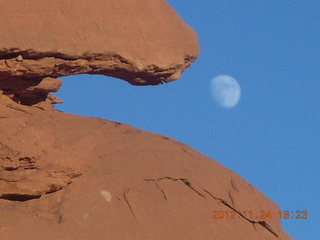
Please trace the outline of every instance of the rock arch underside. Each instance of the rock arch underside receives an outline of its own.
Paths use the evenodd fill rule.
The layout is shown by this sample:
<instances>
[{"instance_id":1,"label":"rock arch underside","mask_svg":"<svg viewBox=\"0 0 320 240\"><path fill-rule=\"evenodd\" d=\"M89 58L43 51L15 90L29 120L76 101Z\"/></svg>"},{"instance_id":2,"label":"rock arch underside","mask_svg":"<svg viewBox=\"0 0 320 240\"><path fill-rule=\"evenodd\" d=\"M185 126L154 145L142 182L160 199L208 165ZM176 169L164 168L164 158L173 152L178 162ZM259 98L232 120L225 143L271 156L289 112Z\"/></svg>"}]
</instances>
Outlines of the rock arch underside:
<instances>
[{"instance_id":1,"label":"rock arch underside","mask_svg":"<svg viewBox=\"0 0 320 240\"><path fill-rule=\"evenodd\" d=\"M63 101L51 94L58 91L62 83L59 77L77 74L100 74L119 78L135 85L156 85L173 81L179 78L181 73L197 59L199 52L197 35L164 0L96 0L92 1L78 0L14 0L0 2L0 229L0 239L21 240L36 240L143 239L204 239L287 240L291 239L281 228L280 218L274 217L261 219L254 216L264 210L276 214L280 208L257 189L237 174L192 148L169 137L137 129L128 125L99 118L82 117L57 111L51 105ZM253 211L253 215L243 211Z\"/></svg>"}]
</instances>

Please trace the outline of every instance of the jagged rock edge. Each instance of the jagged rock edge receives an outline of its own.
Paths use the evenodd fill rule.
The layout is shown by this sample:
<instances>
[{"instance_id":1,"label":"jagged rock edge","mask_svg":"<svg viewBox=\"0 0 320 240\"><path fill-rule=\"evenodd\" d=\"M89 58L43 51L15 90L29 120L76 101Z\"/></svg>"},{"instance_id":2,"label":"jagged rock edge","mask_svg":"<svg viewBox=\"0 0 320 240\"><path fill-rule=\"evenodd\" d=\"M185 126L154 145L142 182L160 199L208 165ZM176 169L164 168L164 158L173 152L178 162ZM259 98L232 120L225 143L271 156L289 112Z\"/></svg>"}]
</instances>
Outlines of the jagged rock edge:
<instances>
[{"instance_id":1,"label":"jagged rock edge","mask_svg":"<svg viewBox=\"0 0 320 240\"><path fill-rule=\"evenodd\" d=\"M17 163L23 160L27 160L20 165L10 166L0 166L3 172L11 172L23 170L28 170L41 171L46 173L48 178L55 179L60 179L64 184L58 185L52 182L48 188L50 189L34 192L36 193L22 193L12 192L0 193L0 199L3 199L11 201L20 201L22 202L30 200L39 198L44 195L56 192L61 190L65 187L73 182L77 179L82 176L82 173L70 172L62 171L51 171L43 169L36 164L38 159L35 157L22 156L24 157L17 157ZM0 177L0 181L11 183L15 183L23 181L29 178L27 177L23 177L19 179L9 180L4 177ZM10 162L16 162L11 157L7 156L6 159ZM0 150L1 150L7 147L0 142ZM58 175L61 173L68 177L68 180L62 177Z\"/></svg>"},{"instance_id":2,"label":"jagged rock edge","mask_svg":"<svg viewBox=\"0 0 320 240\"><path fill-rule=\"evenodd\" d=\"M134 85L158 85L164 83L170 82L179 78L180 74L196 60L198 56L185 56L182 64L177 64L173 63L168 66L161 67L151 64L145 66L141 69L131 60L124 57L117 53L93 53L87 52L80 55L70 55L62 53L58 51L51 51L41 52L31 49L24 50L17 48L4 48L0 50L0 61L2 60L8 69L11 69L7 61L10 60L17 60L18 57L20 62L32 60L40 61L37 64L41 67L41 60L45 59L52 58L54 65L54 69L52 69L52 73L43 75L39 74L37 75L35 71L32 71L35 75L25 78L58 77L79 74L99 74L123 79ZM110 61L109 68L114 67L113 69L94 68L95 63L102 62L108 67L107 61ZM57 71L58 67L62 65L72 67L65 73ZM80 60L87 61L81 63L82 67L76 64L74 65L75 62ZM15 75L7 75L7 79L11 77L15 77ZM56 61L60 61L60 63L54 63ZM20 75L18 76L25 77Z\"/></svg>"}]
</instances>

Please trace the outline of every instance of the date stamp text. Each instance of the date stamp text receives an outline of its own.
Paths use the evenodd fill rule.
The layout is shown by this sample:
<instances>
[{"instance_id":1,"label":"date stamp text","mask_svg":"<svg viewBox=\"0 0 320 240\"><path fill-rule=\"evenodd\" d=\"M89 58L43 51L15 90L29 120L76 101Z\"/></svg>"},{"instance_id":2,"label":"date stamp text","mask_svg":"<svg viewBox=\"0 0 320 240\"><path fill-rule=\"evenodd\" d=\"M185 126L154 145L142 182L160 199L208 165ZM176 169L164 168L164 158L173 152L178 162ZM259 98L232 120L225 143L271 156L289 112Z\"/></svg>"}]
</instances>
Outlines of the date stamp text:
<instances>
[{"instance_id":1,"label":"date stamp text","mask_svg":"<svg viewBox=\"0 0 320 240\"><path fill-rule=\"evenodd\" d=\"M225 211L219 210L214 210L212 213L212 219L238 219L245 218L261 220L266 220L274 218L287 219L307 219L308 217L308 213L306 210L288 211L290 210L280 211L274 212L270 210L265 210L257 211L249 210L241 211L229 210Z\"/></svg>"}]
</instances>

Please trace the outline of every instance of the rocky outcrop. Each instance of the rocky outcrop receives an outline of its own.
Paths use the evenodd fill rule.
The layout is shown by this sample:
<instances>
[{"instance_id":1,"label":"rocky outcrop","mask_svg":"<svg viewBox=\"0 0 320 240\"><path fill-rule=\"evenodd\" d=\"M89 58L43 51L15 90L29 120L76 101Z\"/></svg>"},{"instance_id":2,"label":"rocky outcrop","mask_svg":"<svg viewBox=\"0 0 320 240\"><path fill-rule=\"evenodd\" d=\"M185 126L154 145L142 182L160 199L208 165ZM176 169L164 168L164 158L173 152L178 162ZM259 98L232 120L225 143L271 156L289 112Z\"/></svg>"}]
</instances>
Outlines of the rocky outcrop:
<instances>
[{"instance_id":1,"label":"rocky outcrop","mask_svg":"<svg viewBox=\"0 0 320 240\"><path fill-rule=\"evenodd\" d=\"M234 172L191 148L170 138L140 130L127 125L97 118L88 118L49 110L45 111L35 106L24 106L12 101L8 96L3 96L0 105L0 231L0 236L4 239L33 239L63 240L112 239L204 239L287 240L292 239L282 231L278 214L279 208L258 190Z\"/></svg>"},{"instance_id":2,"label":"rocky outcrop","mask_svg":"<svg viewBox=\"0 0 320 240\"><path fill-rule=\"evenodd\" d=\"M57 111L50 105L61 101L50 93L59 90L61 83L60 76L85 73L106 75L121 78L135 85L154 85L175 80L198 56L197 36L179 17L165 0L47 0L16 0L0 2L0 213L0 238L14 240L39 240L140 239L166 240L189 239L287 240L291 239L281 228L278 206L234 172L191 148L170 138L140 130L127 125L97 118L86 118Z\"/></svg>"},{"instance_id":3,"label":"rocky outcrop","mask_svg":"<svg viewBox=\"0 0 320 240\"><path fill-rule=\"evenodd\" d=\"M49 93L58 91L62 83L62 81L58 79L54 78L48 77L33 79L29 79L27 80L23 78L15 77L11 77L11 78L0 81L0 95L7 95L13 100L20 104L27 105L34 105L40 102L47 102L51 104L61 103L63 101Z\"/></svg>"},{"instance_id":4,"label":"rocky outcrop","mask_svg":"<svg viewBox=\"0 0 320 240\"><path fill-rule=\"evenodd\" d=\"M27 1L21 0L5 1L0 4L0 90L16 94L15 98L26 104L32 104L38 94L34 94L32 99L24 100L24 90L37 84L47 77L54 78L67 75L84 73L93 74L101 74L121 78L135 85L155 85L175 80L197 58L198 52L197 35L183 21L164 0L141 0L137 1L119 0L97 0L93 2L85 0L70 1L58 0L50 0L46 1L38 0ZM24 86L24 89L14 89L17 79L25 81L18 86Z\"/></svg>"}]
</instances>

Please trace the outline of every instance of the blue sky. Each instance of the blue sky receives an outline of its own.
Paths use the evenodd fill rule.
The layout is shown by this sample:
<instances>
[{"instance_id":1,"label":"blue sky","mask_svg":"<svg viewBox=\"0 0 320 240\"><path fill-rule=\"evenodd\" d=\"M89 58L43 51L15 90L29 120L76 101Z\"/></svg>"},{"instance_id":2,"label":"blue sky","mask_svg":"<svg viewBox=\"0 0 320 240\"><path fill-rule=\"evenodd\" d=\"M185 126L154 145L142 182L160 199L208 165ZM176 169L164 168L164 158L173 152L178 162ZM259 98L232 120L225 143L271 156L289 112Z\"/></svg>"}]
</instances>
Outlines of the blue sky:
<instances>
[{"instance_id":1,"label":"blue sky","mask_svg":"<svg viewBox=\"0 0 320 240\"><path fill-rule=\"evenodd\" d=\"M183 18L199 35L201 51L199 58L177 81L159 86L138 87L110 77L81 75L62 78L64 83L61 89L56 95L66 102L55 107L63 111L88 116L95 116L126 123L139 128L166 135L192 146L201 152L215 159L236 172L246 179L279 205L281 209L291 211L308 210L308 218L304 220L287 219L282 221L283 227L295 240L316 239L320 234L320 192L317 186L320 182L320 51L320 1L312 0L299 0L283 1L275 0L259 1L213 0L191 1L169 0L169 2ZM211 97L209 88L212 78L225 73L235 78L241 86L242 95L239 103L234 108L226 109L219 106Z\"/></svg>"}]
</instances>

